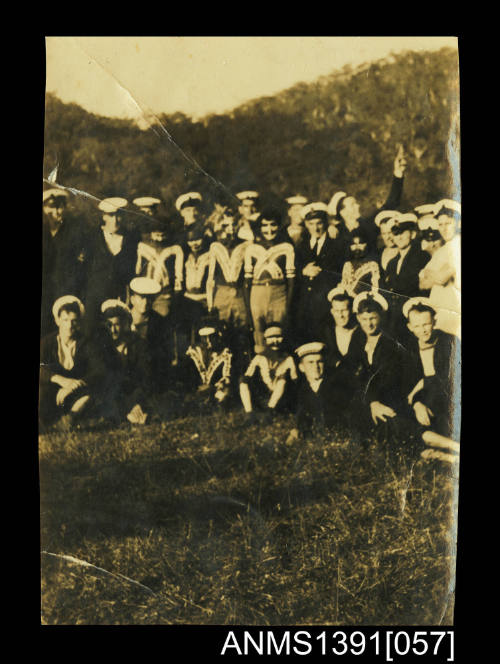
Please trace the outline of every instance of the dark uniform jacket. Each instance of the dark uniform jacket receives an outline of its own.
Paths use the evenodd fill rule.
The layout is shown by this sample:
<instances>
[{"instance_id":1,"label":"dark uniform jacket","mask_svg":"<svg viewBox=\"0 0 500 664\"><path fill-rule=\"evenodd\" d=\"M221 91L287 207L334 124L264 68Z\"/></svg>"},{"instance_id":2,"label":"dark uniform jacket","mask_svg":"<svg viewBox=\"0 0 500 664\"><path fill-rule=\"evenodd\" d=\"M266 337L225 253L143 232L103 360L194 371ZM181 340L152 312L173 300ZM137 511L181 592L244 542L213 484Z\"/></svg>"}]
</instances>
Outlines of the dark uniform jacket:
<instances>
[{"instance_id":1,"label":"dark uniform jacket","mask_svg":"<svg viewBox=\"0 0 500 664\"><path fill-rule=\"evenodd\" d=\"M419 273L430 260L430 255L426 252L422 251L418 244L413 242L402 262L399 274L397 272L397 267L400 257L399 252L387 265L385 276L385 287L394 294L400 307L402 306L407 298L415 297L421 295L428 295L428 291L421 291L419 288Z\"/></svg>"},{"instance_id":2,"label":"dark uniform jacket","mask_svg":"<svg viewBox=\"0 0 500 664\"><path fill-rule=\"evenodd\" d=\"M139 404L144 409L151 392L151 361L146 342L134 332L130 332L127 338L127 354L122 354L116 349L110 339L106 338L104 332L102 336L103 351L100 356L101 362L101 382L99 388L99 393L103 406L103 414L107 417L121 419L129 413L133 406Z\"/></svg>"},{"instance_id":3,"label":"dark uniform jacket","mask_svg":"<svg viewBox=\"0 0 500 664\"><path fill-rule=\"evenodd\" d=\"M417 339L413 335L409 340L402 367L403 373L403 388L405 400L419 382L423 379L423 387L413 395L412 404L419 400L433 411L435 418L430 428L443 435L450 436L456 440L459 438L460 418L461 355L461 345L458 337L437 329L434 331L435 341L433 360L436 375L425 377Z\"/></svg>"},{"instance_id":4,"label":"dark uniform jacket","mask_svg":"<svg viewBox=\"0 0 500 664\"><path fill-rule=\"evenodd\" d=\"M364 350L366 342L366 334L353 350L353 356L351 361L355 363L359 398L362 404L369 406L372 402L377 401L398 411L404 403L404 399L400 367L402 363L401 349L398 343L382 332L373 353L372 364L369 363L366 351Z\"/></svg>"},{"instance_id":5,"label":"dark uniform jacket","mask_svg":"<svg viewBox=\"0 0 500 664\"><path fill-rule=\"evenodd\" d=\"M298 342L311 340L317 333L325 318L329 313L329 303L326 296L331 289L338 285L341 279L341 271L343 263L341 251L341 246L336 239L332 239L327 235L318 256L315 249L310 248L310 236L307 232L297 245L295 251L296 276L295 287L296 297L294 306L296 317L295 325L298 329L299 335ZM312 261L323 270L314 278L304 276L302 272L306 265Z\"/></svg>"},{"instance_id":6,"label":"dark uniform jacket","mask_svg":"<svg viewBox=\"0 0 500 664\"><path fill-rule=\"evenodd\" d=\"M314 430L323 431L333 426L336 421L336 413L335 408L332 404L332 387L330 379L326 375L323 379L317 392L313 391L305 376L301 375L298 380L297 395L296 426L302 435L306 435L310 433Z\"/></svg>"},{"instance_id":7,"label":"dark uniform jacket","mask_svg":"<svg viewBox=\"0 0 500 664\"><path fill-rule=\"evenodd\" d=\"M124 233L121 251L115 256L109 250L105 240L103 232L100 228L90 236L88 245L89 257L87 267L88 273L86 302L87 310L90 316L95 317L99 312L100 305L105 299L118 298L125 300L127 286L135 275L135 270L137 259L137 246L141 236L137 232Z\"/></svg>"},{"instance_id":8,"label":"dark uniform jacket","mask_svg":"<svg viewBox=\"0 0 500 664\"><path fill-rule=\"evenodd\" d=\"M94 343L87 337L81 335L77 340L73 368L68 370L63 367L59 361L57 335L58 331L49 334L42 338L40 350L40 415L42 420L48 420L53 419L57 412L56 395L60 388L58 384L51 382L52 375L60 375L67 378L84 380L87 387L76 389L65 402L65 406L69 406L76 399L84 394L93 393L100 381L101 376L99 364L97 360L97 350Z\"/></svg>"},{"instance_id":9,"label":"dark uniform jacket","mask_svg":"<svg viewBox=\"0 0 500 664\"><path fill-rule=\"evenodd\" d=\"M66 218L54 237L51 233L47 222L43 224L42 232L42 333L54 330L55 326L51 312L52 306L56 299L64 295L73 294L81 299L84 297L86 283L87 237L78 219L74 218Z\"/></svg>"}]
</instances>

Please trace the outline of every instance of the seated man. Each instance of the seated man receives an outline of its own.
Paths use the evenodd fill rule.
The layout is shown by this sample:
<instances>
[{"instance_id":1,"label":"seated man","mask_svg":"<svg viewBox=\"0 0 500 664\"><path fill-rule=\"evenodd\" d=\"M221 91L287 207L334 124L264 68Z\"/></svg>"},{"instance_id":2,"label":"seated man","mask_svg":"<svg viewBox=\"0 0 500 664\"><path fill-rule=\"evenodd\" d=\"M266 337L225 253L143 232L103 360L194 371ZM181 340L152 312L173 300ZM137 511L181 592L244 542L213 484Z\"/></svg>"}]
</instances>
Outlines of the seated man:
<instances>
[{"instance_id":1,"label":"seated man","mask_svg":"<svg viewBox=\"0 0 500 664\"><path fill-rule=\"evenodd\" d=\"M57 330L44 337L41 342L40 363L39 413L42 426L49 426L59 419L64 418L61 424L69 427L88 407L93 394L92 365L93 352L89 349L89 341L81 334L82 320L85 312L83 304L76 296L66 295L57 299L52 310Z\"/></svg>"},{"instance_id":2,"label":"seated man","mask_svg":"<svg viewBox=\"0 0 500 664\"><path fill-rule=\"evenodd\" d=\"M144 340L152 363L152 373L151 378L155 389L162 393L168 388L171 376L171 367L177 365L174 328L171 315L164 317L153 309L153 304L161 289L160 284L155 280L145 277L137 277L131 280L129 287L130 312L132 317L131 328L138 336Z\"/></svg>"},{"instance_id":3,"label":"seated man","mask_svg":"<svg viewBox=\"0 0 500 664\"><path fill-rule=\"evenodd\" d=\"M378 293L363 292L354 299L353 308L364 336L363 343L354 349L355 355L352 360L356 365L356 377L358 382L359 422L361 435L368 435L374 426L382 436L391 432L395 433L398 425L395 419L402 412L403 400L400 372L402 361L398 343L384 332L388 302Z\"/></svg>"},{"instance_id":4,"label":"seated man","mask_svg":"<svg viewBox=\"0 0 500 664\"><path fill-rule=\"evenodd\" d=\"M290 406L291 393L285 394L290 383L297 380L297 373L293 357L283 349L283 331L280 325L276 323L271 323L264 330L265 348L261 353L255 355L245 373L240 379L240 394L244 409L247 414L253 413L255 408L266 409L269 413L285 409Z\"/></svg>"},{"instance_id":5,"label":"seated man","mask_svg":"<svg viewBox=\"0 0 500 664\"><path fill-rule=\"evenodd\" d=\"M332 318L324 324L322 338L327 347L326 362L329 367L337 373L346 368L352 358L353 349L363 341L364 336L353 313L353 295L348 289L338 286L330 291L327 296L331 306L330 312Z\"/></svg>"},{"instance_id":6,"label":"seated man","mask_svg":"<svg viewBox=\"0 0 500 664\"><path fill-rule=\"evenodd\" d=\"M199 339L198 343L189 347L186 353L186 357L182 364L182 378L186 389L196 401L199 409L210 409L217 405L228 404L232 396L232 354L228 347L223 345L221 332L214 326L208 325L199 329L198 334Z\"/></svg>"},{"instance_id":7,"label":"seated man","mask_svg":"<svg viewBox=\"0 0 500 664\"><path fill-rule=\"evenodd\" d=\"M102 303L101 308L104 332L108 337L103 339L103 347L106 351L104 359L103 376L100 388L102 404L102 416L116 424L125 419L134 424L144 424L148 416L148 395L151 390L151 361L145 341L135 332L131 330L132 314L126 304L116 299L111 299Z\"/></svg>"},{"instance_id":8,"label":"seated man","mask_svg":"<svg viewBox=\"0 0 500 664\"><path fill-rule=\"evenodd\" d=\"M461 372L460 345L458 337L435 328L436 312L427 298L411 298L403 307L403 314L407 320L408 329L412 332L404 365L405 394L419 426L458 441L460 433L460 394Z\"/></svg>"},{"instance_id":9,"label":"seated man","mask_svg":"<svg viewBox=\"0 0 500 664\"><path fill-rule=\"evenodd\" d=\"M325 354L326 346L320 342L311 342L298 347L295 352L299 360L298 368L301 374L297 388L296 427L290 431L286 444L291 444L300 437L309 435L316 432L323 433L334 426L337 422L337 410L332 402L331 382L326 370Z\"/></svg>"}]
</instances>

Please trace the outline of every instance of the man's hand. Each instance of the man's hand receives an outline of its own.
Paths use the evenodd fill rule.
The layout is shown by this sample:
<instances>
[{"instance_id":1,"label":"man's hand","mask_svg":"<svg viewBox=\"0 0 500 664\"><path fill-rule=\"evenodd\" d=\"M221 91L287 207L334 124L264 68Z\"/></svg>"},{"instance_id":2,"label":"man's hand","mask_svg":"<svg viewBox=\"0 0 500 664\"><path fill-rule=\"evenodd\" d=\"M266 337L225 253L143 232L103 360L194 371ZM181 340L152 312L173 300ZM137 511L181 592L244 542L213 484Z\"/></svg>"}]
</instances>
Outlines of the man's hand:
<instances>
[{"instance_id":1,"label":"man's hand","mask_svg":"<svg viewBox=\"0 0 500 664\"><path fill-rule=\"evenodd\" d=\"M138 404L136 404L127 415L127 419L134 424L144 424L147 418L147 414L143 411L141 406Z\"/></svg>"},{"instance_id":2,"label":"man's hand","mask_svg":"<svg viewBox=\"0 0 500 664\"><path fill-rule=\"evenodd\" d=\"M376 425L378 420L385 422L387 421L387 418L392 418L396 416L396 412L391 408L379 402L375 401L370 403L370 408L372 419Z\"/></svg>"},{"instance_id":3,"label":"man's hand","mask_svg":"<svg viewBox=\"0 0 500 664\"><path fill-rule=\"evenodd\" d=\"M59 406L63 405L66 398L77 389L81 387L85 386L85 381L78 379L73 379L61 376L60 375L58 383L61 387L56 396L56 404Z\"/></svg>"},{"instance_id":4,"label":"man's hand","mask_svg":"<svg viewBox=\"0 0 500 664\"><path fill-rule=\"evenodd\" d=\"M302 274L307 277L314 278L322 271L320 267L315 264L314 262L309 262L303 269Z\"/></svg>"},{"instance_id":5,"label":"man's hand","mask_svg":"<svg viewBox=\"0 0 500 664\"><path fill-rule=\"evenodd\" d=\"M394 176L399 177L397 178L402 178L406 169L407 163L406 159L404 155L404 150L402 145L400 145L394 163Z\"/></svg>"},{"instance_id":6,"label":"man's hand","mask_svg":"<svg viewBox=\"0 0 500 664\"><path fill-rule=\"evenodd\" d=\"M432 410L426 406L421 402L417 401L413 406L416 418L419 423L423 426L430 426L431 422L431 418L434 417Z\"/></svg>"}]
</instances>

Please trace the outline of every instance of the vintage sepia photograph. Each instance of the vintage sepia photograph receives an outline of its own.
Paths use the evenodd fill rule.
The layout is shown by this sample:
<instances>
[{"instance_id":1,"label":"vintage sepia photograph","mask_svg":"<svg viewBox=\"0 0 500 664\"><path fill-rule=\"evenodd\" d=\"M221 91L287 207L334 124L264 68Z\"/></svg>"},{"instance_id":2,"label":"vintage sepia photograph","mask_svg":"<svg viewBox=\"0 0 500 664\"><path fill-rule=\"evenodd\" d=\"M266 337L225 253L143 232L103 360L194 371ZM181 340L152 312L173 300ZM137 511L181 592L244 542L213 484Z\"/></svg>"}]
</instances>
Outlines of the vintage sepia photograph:
<instances>
[{"instance_id":1,"label":"vintage sepia photograph","mask_svg":"<svg viewBox=\"0 0 500 664\"><path fill-rule=\"evenodd\" d=\"M457 37L131 37L47 37L41 247L40 371L38 404L42 625L452 626L454 621L461 417L461 219L459 54Z\"/></svg>"}]
</instances>

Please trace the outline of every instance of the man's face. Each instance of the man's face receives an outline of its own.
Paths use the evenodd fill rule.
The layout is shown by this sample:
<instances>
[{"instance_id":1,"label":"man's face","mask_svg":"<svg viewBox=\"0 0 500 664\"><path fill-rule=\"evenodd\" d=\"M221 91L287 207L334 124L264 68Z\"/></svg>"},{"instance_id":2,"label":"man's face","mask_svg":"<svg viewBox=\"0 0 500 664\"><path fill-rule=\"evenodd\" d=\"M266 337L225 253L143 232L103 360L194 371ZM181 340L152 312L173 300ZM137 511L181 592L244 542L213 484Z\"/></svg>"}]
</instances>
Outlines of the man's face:
<instances>
[{"instance_id":1,"label":"man's face","mask_svg":"<svg viewBox=\"0 0 500 664\"><path fill-rule=\"evenodd\" d=\"M299 368L305 375L308 381L311 382L319 380L324 376L324 360L322 354L318 353L316 354L309 354L302 358L299 364Z\"/></svg>"},{"instance_id":2,"label":"man's face","mask_svg":"<svg viewBox=\"0 0 500 664\"><path fill-rule=\"evenodd\" d=\"M130 300L131 306L133 310L140 314L144 314L150 311L152 307L152 302L150 297L135 293L131 293Z\"/></svg>"},{"instance_id":3,"label":"man's face","mask_svg":"<svg viewBox=\"0 0 500 664\"><path fill-rule=\"evenodd\" d=\"M121 341L125 328L122 318L118 316L114 316L106 319L105 323L108 330L113 341L117 342Z\"/></svg>"},{"instance_id":4,"label":"man's face","mask_svg":"<svg viewBox=\"0 0 500 664\"><path fill-rule=\"evenodd\" d=\"M240 205L238 209L242 217L250 221L250 217L257 212L255 201L250 199L245 199Z\"/></svg>"},{"instance_id":5,"label":"man's face","mask_svg":"<svg viewBox=\"0 0 500 664\"><path fill-rule=\"evenodd\" d=\"M283 343L283 335L273 334L265 337L265 342L268 348L274 351L278 351L281 347Z\"/></svg>"},{"instance_id":6,"label":"man's face","mask_svg":"<svg viewBox=\"0 0 500 664\"><path fill-rule=\"evenodd\" d=\"M396 246L395 243L391 228L389 225L381 223L380 228L380 235L383 241L385 247L389 248L393 248Z\"/></svg>"},{"instance_id":7,"label":"man's face","mask_svg":"<svg viewBox=\"0 0 500 664\"><path fill-rule=\"evenodd\" d=\"M454 238L456 227L456 222L454 218L449 216L445 214L443 214L438 217L438 227L439 231L445 242L449 241Z\"/></svg>"},{"instance_id":8,"label":"man's face","mask_svg":"<svg viewBox=\"0 0 500 664\"><path fill-rule=\"evenodd\" d=\"M155 230L157 231L152 231L150 235L152 241L155 242L162 244L166 242L167 240L167 235L166 231L162 230Z\"/></svg>"},{"instance_id":9,"label":"man's face","mask_svg":"<svg viewBox=\"0 0 500 664\"><path fill-rule=\"evenodd\" d=\"M352 258L357 259L363 258L366 254L367 250L367 243L363 241L361 237L354 236L351 243L350 248L350 253Z\"/></svg>"},{"instance_id":10,"label":"man's face","mask_svg":"<svg viewBox=\"0 0 500 664\"><path fill-rule=\"evenodd\" d=\"M228 244L234 239L235 235L235 221L233 217L225 217L220 221L219 228L217 234L218 239L224 244Z\"/></svg>"},{"instance_id":11,"label":"man's face","mask_svg":"<svg viewBox=\"0 0 500 664\"><path fill-rule=\"evenodd\" d=\"M405 249L410 246L412 240L416 237L415 231L405 230L394 235L393 234L395 245L400 251Z\"/></svg>"},{"instance_id":12,"label":"man's face","mask_svg":"<svg viewBox=\"0 0 500 664\"><path fill-rule=\"evenodd\" d=\"M119 212L114 213L106 213L102 216L104 224L103 226L104 230L110 233L118 233L121 228L123 220L123 214Z\"/></svg>"},{"instance_id":13,"label":"man's face","mask_svg":"<svg viewBox=\"0 0 500 664\"><path fill-rule=\"evenodd\" d=\"M184 225L187 226L191 225L197 222L201 217L200 211L198 205L189 205L182 208L180 212L182 217L184 221Z\"/></svg>"},{"instance_id":14,"label":"man's face","mask_svg":"<svg viewBox=\"0 0 500 664\"><path fill-rule=\"evenodd\" d=\"M364 312L357 315L358 321L363 332L368 336L377 335L380 330L381 318L378 312L373 311L371 312Z\"/></svg>"},{"instance_id":15,"label":"man's face","mask_svg":"<svg viewBox=\"0 0 500 664\"><path fill-rule=\"evenodd\" d=\"M434 328L435 321L434 317L430 311L426 311L420 312L416 310L410 310L409 317L407 324L408 328L420 342L425 343L430 341Z\"/></svg>"},{"instance_id":16,"label":"man's face","mask_svg":"<svg viewBox=\"0 0 500 664\"><path fill-rule=\"evenodd\" d=\"M187 243L190 249L193 254L198 254L200 251L203 243L203 239L201 238L196 238L198 239L188 240Z\"/></svg>"},{"instance_id":17,"label":"man's face","mask_svg":"<svg viewBox=\"0 0 500 664\"><path fill-rule=\"evenodd\" d=\"M59 224L63 222L64 215L66 208L66 202L64 198L57 198L55 199L50 199L47 203L43 205L43 210L45 215L52 223Z\"/></svg>"},{"instance_id":18,"label":"man's face","mask_svg":"<svg viewBox=\"0 0 500 664\"><path fill-rule=\"evenodd\" d=\"M73 339L80 326L80 317L74 312L68 311L64 311L59 315L59 319L57 324L60 332L61 336L67 339Z\"/></svg>"},{"instance_id":19,"label":"man's face","mask_svg":"<svg viewBox=\"0 0 500 664\"><path fill-rule=\"evenodd\" d=\"M325 233L326 229L326 221L321 218L313 218L305 221L305 225L307 230L312 238L319 238Z\"/></svg>"},{"instance_id":20,"label":"man's face","mask_svg":"<svg viewBox=\"0 0 500 664\"><path fill-rule=\"evenodd\" d=\"M342 217L355 218L355 219L359 218L360 214L360 207L358 203L354 197L348 196L343 200L342 209L340 213Z\"/></svg>"},{"instance_id":21,"label":"man's face","mask_svg":"<svg viewBox=\"0 0 500 664\"><path fill-rule=\"evenodd\" d=\"M263 219L261 222L261 232L262 236L265 240L270 241L274 240L277 236L279 228L278 224L275 220L271 220Z\"/></svg>"},{"instance_id":22,"label":"man's face","mask_svg":"<svg viewBox=\"0 0 500 664\"><path fill-rule=\"evenodd\" d=\"M346 300L332 300L331 313L334 319L336 326L343 328L346 327L349 322L351 315L351 309L350 302Z\"/></svg>"},{"instance_id":23,"label":"man's face","mask_svg":"<svg viewBox=\"0 0 500 664\"><path fill-rule=\"evenodd\" d=\"M200 337L201 341L201 346L204 351L207 352L215 350L217 343L217 333L213 333L205 335Z\"/></svg>"},{"instance_id":24,"label":"man's face","mask_svg":"<svg viewBox=\"0 0 500 664\"><path fill-rule=\"evenodd\" d=\"M301 211L304 205L300 204L294 204L289 207L288 211L288 215L290 219L291 225L298 226L303 224L301 217Z\"/></svg>"}]
</instances>

